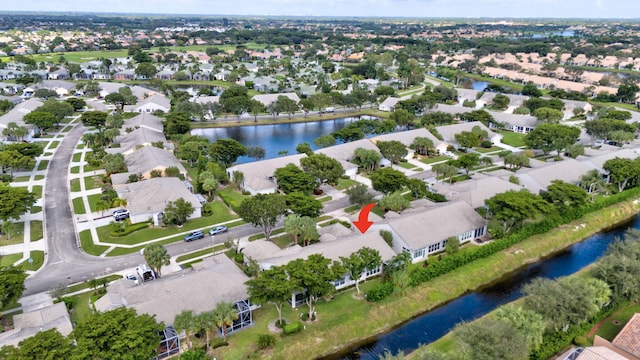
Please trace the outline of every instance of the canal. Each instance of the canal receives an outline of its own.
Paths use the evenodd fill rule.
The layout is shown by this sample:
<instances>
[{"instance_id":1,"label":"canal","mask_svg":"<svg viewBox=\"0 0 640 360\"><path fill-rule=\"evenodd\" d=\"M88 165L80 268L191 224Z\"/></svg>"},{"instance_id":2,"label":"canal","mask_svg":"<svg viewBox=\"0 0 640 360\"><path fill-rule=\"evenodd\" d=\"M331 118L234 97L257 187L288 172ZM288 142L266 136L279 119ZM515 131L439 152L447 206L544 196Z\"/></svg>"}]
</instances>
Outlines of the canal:
<instances>
[{"instance_id":1,"label":"canal","mask_svg":"<svg viewBox=\"0 0 640 360\"><path fill-rule=\"evenodd\" d=\"M402 350L406 355L419 347L431 343L445 335L458 323L464 321L468 322L481 317L500 306L518 299L521 295L521 287L537 277L543 277L552 279L573 274L588 265L594 262L603 255L610 244L627 230L632 228L640 229L640 215L636 215L633 219L610 230L596 234L584 240L549 258L530 265L492 285L460 297L444 305L415 318L388 332L380 335L371 341L345 350L322 359L326 360L347 359L363 359L376 360L387 351L395 354Z\"/></svg>"}]
</instances>

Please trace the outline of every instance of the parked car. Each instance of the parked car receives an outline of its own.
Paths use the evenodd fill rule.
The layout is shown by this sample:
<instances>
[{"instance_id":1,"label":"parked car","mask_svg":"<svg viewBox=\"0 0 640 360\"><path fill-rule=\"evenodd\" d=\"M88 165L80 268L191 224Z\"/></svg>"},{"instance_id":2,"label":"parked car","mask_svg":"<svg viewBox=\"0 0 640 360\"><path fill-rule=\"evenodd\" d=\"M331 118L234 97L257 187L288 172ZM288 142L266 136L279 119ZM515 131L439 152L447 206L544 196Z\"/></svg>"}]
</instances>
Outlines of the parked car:
<instances>
[{"instance_id":1,"label":"parked car","mask_svg":"<svg viewBox=\"0 0 640 360\"><path fill-rule=\"evenodd\" d=\"M204 238L204 233L201 231L194 231L184 236L184 241L188 242Z\"/></svg>"},{"instance_id":2,"label":"parked car","mask_svg":"<svg viewBox=\"0 0 640 360\"><path fill-rule=\"evenodd\" d=\"M137 277L133 274L130 273L125 275L126 279L134 281L138 280L137 279Z\"/></svg>"},{"instance_id":3,"label":"parked car","mask_svg":"<svg viewBox=\"0 0 640 360\"><path fill-rule=\"evenodd\" d=\"M129 218L129 211L126 209L117 209L119 210L114 210L112 214L114 218L114 220L119 221L125 220L125 219Z\"/></svg>"},{"instance_id":4,"label":"parked car","mask_svg":"<svg viewBox=\"0 0 640 360\"><path fill-rule=\"evenodd\" d=\"M209 230L209 235L213 236L214 235L224 233L228 231L228 228L225 226L217 226Z\"/></svg>"}]
</instances>

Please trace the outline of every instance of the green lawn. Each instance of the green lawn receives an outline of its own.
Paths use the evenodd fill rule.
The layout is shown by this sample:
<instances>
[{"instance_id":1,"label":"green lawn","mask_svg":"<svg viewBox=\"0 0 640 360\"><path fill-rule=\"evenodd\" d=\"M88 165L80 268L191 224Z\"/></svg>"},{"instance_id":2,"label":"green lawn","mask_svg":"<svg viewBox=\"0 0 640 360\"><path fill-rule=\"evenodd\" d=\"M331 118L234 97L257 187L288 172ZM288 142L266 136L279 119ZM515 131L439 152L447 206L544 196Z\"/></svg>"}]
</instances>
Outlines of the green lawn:
<instances>
[{"instance_id":1,"label":"green lawn","mask_svg":"<svg viewBox=\"0 0 640 360\"><path fill-rule=\"evenodd\" d=\"M436 157L427 158L423 158L419 160L424 163L429 165L435 163L443 161L451 160L451 158L447 156L434 156Z\"/></svg>"},{"instance_id":2,"label":"green lawn","mask_svg":"<svg viewBox=\"0 0 640 360\"><path fill-rule=\"evenodd\" d=\"M13 178L13 182L24 182L29 180L30 178L30 176L19 176L21 177L17 177Z\"/></svg>"},{"instance_id":3,"label":"green lawn","mask_svg":"<svg viewBox=\"0 0 640 360\"><path fill-rule=\"evenodd\" d=\"M11 236L7 238L7 235L3 233L0 234L0 246L23 243L24 239L24 222L13 222L13 228L11 232Z\"/></svg>"},{"instance_id":4,"label":"green lawn","mask_svg":"<svg viewBox=\"0 0 640 360\"><path fill-rule=\"evenodd\" d=\"M341 191L346 189L352 186L359 184L358 182L349 178L347 179L340 178L338 181L337 185L334 187L338 190Z\"/></svg>"},{"instance_id":5,"label":"green lawn","mask_svg":"<svg viewBox=\"0 0 640 360\"><path fill-rule=\"evenodd\" d=\"M274 236L277 235L281 234L285 232L284 228L273 229L270 235L270 237L273 241ZM266 238L266 236L262 233L258 234L255 234L249 237L248 241L253 241Z\"/></svg>"},{"instance_id":6,"label":"green lawn","mask_svg":"<svg viewBox=\"0 0 640 360\"><path fill-rule=\"evenodd\" d=\"M60 143L60 141L53 141L49 143L49 145L47 149L49 150L57 148Z\"/></svg>"},{"instance_id":7,"label":"green lawn","mask_svg":"<svg viewBox=\"0 0 640 360\"><path fill-rule=\"evenodd\" d=\"M526 146L524 139L526 135L526 134L519 133L508 131L501 131L502 136L503 134L502 143L515 147L522 147Z\"/></svg>"},{"instance_id":8,"label":"green lawn","mask_svg":"<svg viewBox=\"0 0 640 360\"><path fill-rule=\"evenodd\" d=\"M103 194L94 194L88 196L88 200L91 212L95 212L98 211L97 208L97 202L101 199L102 195Z\"/></svg>"},{"instance_id":9,"label":"green lawn","mask_svg":"<svg viewBox=\"0 0 640 360\"><path fill-rule=\"evenodd\" d=\"M199 218L199 219L190 220L181 228L173 226L167 227L158 227L143 229L121 237L113 237L110 235L111 225L107 225L97 228L98 235L101 242L117 244L121 244L134 245L154 239L175 235L197 229L206 228L224 222L238 218L234 215L230 214L226 208L219 206L212 216Z\"/></svg>"},{"instance_id":10,"label":"green lawn","mask_svg":"<svg viewBox=\"0 0 640 360\"><path fill-rule=\"evenodd\" d=\"M612 341L619 332L626 324L634 314L640 312L640 303L628 306L619 310L615 312L610 316L604 320L596 334L610 341Z\"/></svg>"},{"instance_id":11,"label":"green lawn","mask_svg":"<svg viewBox=\"0 0 640 360\"><path fill-rule=\"evenodd\" d=\"M41 160L38 165L37 170L39 171L46 170L49 162L49 160Z\"/></svg>"},{"instance_id":12,"label":"green lawn","mask_svg":"<svg viewBox=\"0 0 640 360\"><path fill-rule=\"evenodd\" d=\"M291 244L294 240L292 236L288 234L284 234L284 235L276 237L271 237L271 241L275 244L282 249L288 248L290 243Z\"/></svg>"},{"instance_id":13,"label":"green lawn","mask_svg":"<svg viewBox=\"0 0 640 360\"><path fill-rule=\"evenodd\" d=\"M81 189L80 182L81 181L77 178L70 180L70 191L73 192L79 192Z\"/></svg>"},{"instance_id":14,"label":"green lawn","mask_svg":"<svg viewBox=\"0 0 640 360\"><path fill-rule=\"evenodd\" d=\"M31 215L32 214L35 214L41 211L42 211L42 207L40 206L32 206L30 210Z\"/></svg>"},{"instance_id":15,"label":"green lawn","mask_svg":"<svg viewBox=\"0 0 640 360\"><path fill-rule=\"evenodd\" d=\"M44 251L40 251L38 250L36 251L31 251L30 254L30 258L32 261L30 263L28 259L19 264L18 266L27 271L35 271L37 270L43 265L44 261Z\"/></svg>"},{"instance_id":16,"label":"green lawn","mask_svg":"<svg viewBox=\"0 0 640 360\"><path fill-rule=\"evenodd\" d=\"M76 149L84 149L84 144L78 144L76 147Z\"/></svg>"},{"instance_id":17,"label":"green lawn","mask_svg":"<svg viewBox=\"0 0 640 360\"><path fill-rule=\"evenodd\" d=\"M91 292L87 292L71 297L74 299L73 304L73 310L71 313L71 319L73 323L78 323L92 315L92 309L89 304L91 297Z\"/></svg>"},{"instance_id":18,"label":"green lawn","mask_svg":"<svg viewBox=\"0 0 640 360\"><path fill-rule=\"evenodd\" d=\"M495 146L490 147L492 148L488 148L478 147L474 148L474 150L480 153L486 154L487 153L498 152L504 150L503 148Z\"/></svg>"},{"instance_id":19,"label":"green lawn","mask_svg":"<svg viewBox=\"0 0 640 360\"><path fill-rule=\"evenodd\" d=\"M80 283L67 287L68 293L71 293L86 289L89 289L90 287L87 281ZM105 277L100 277L95 279L106 279L109 283L117 280L123 278L123 276L115 274L111 275L109 275Z\"/></svg>"},{"instance_id":20,"label":"green lawn","mask_svg":"<svg viewBox=\"0 0 640 360\"><path fill-rule=\"evenodd\" d=\"M18 254L13 254L3 255L0 259L0 266L6 266L13 265L14 263L22 258L22 253L16 253Z\"/></svg>"},{"instance_id":21,"label":"green lawn","mask_svg":"<svg viewBox=\"0 0 640 360\"><path fill-rule=\"evenodd\" d=\"M42 193L43 187L40 185L35 185L37 186L33 186L31 191L35 194L36 198L42 198Z\"/></svg>"},{"instance_id":22,"label":"green lawn","mask_svg":"<svg viewBox=\"0 0 640 360\"><path fill-rule=\"evenodd\" d=\"M84 165L84 172L89 172L94 171L99 169L99 167L90 165L86 165L85 167Z\"/></svg>"},{"instance_id":23,"label":"green lawn","mask_svg":"<svg viewBox=\"0 0 640 360\"><path fill-rule=\"evenodd\" d=\"M36 175L34 178L34 180L40 180L44 179L44 175Z\"/></svg>"},{"instance_id":24,"label":"green lawn","mask_svg":"<svg viewBox=\"0 0 640 360\"><path fill-rule=\"evenodd\" d=\"M82 153L75 153L72 158L72 162L80 162L82 155Z\"/></svg>"},{"instance_id":25,"label":"green lawn","mask_svg":"<svg viewBox=\"0 0 640 360\"><path fill-rule=\"evenodd\" d=\"M176 259L176 263L180 263L188 260L209 254L213 255L213 253L224 249L226 245L222 244L218 244L213 247L210 247L206 248L193 252L179 256Z\"/></svg>"},{"instance_id":26,"label":"green lawn","mask_svg":"<svg viewBox=\"0 0 640 360\"><path fill-rule=\"evenodd\" d=\"M110 247L99 245L94 244L89 230L84 230L79 233L79 237L82 249L88 254L98 256L105 252Z\"/></svg>"},{"instance_id":27,"label":"green lawn","mask_svg":"<svg viewBox=\"0 0 640 360\"><path fill-rule=\"evenodd\" d=\"M230 186L219 191L218 190L218 194L229 207L236 212L243 200L250 197L249 195L244 195Z\"/></svg>"},{"instance_id":28,"label":"green lawn","mask_svg":"<svg viewBox=\"0 0 640 360\"><path fill-rule=\"evenodd\" d=\"M611 106L620 108L625 110L634 111L638 111L638 109L635 105L615 102L603 102L589 101L592 105L607 107Z\"/></svg>"},{"instance_id":29,"label":"green lawn","mask_svg":"<svg viewBox=\"0 0 640 360\"><path fill-rule=\"evenodd\" d=\"M89 176L84 178L85 185L85 189L88 190L96 189L96 188L100 187L100 182L101 182L98 176Z\"/></svg>"},{"instance_id":30,"label":"green lawn","mask_svg":"<svg viewBox=\"0 0 640 360\"><path fill-rule=\"evenodd\" d=\"M416 167L412 164L408 162L399 162L398 164L394 164L401 167L407 169L411 170L415 168Z\"/></svg>"},{"instance_id":31,"label":"green lawn","mask_svg":"<svg viewBox=\"0 0 640 360\"><path fill-rule=\"evenodd\" d=\"M43 225L42 221L38 220L32 220L30 223L30 240L33 241L37 241L43 238Z\"/></svg>"},{"instance_id":32,"label":"green lawn","mask_svg":"<svg viewBox=\"0 0 640 360\"><path fill-rule=\"evenodd\" d=\"M315 200L321 201L319 202L324 203L332 200L332 197L330 196L325 196L323 197L318 198Z\"/></svg>"},{"instance_id":33,"label":"green lawn","mask_svg":"<svg viewBox=\"0 0 640 360\"><path fill-rule=\"evenodd\" d=\"M79 172L79 168L80 170L79 166L74 166L70 168L70 173L73 174L78 174Z\"/></svg>"},{"instance_id":34,"label":"green lawn","mask_svg":"<svg viewBox=\"0 0 640 360\"><path fill-rule=\"evenodd\" d=\"M84 214L87 212L86 211L82 197L72 198L73 209L75 214Z\"/></svg>"}]
</instances>

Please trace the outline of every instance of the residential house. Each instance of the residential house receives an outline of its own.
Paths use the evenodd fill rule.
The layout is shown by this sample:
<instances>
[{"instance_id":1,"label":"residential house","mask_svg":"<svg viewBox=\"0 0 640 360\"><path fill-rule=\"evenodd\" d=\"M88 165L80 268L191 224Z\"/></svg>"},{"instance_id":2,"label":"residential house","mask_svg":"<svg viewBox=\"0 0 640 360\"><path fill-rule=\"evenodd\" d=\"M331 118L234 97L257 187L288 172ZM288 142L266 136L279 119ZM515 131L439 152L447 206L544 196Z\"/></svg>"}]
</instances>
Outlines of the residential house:
<instances>
[{"instance_id":1,"label":"residential house","mask_svg":"<svg viewBox=\"0 0 640 360\"><path fill-rule=\"evenodd\" d=\"M136 75L134 70L130 69L126 69L115 73L113 76L113 79L119 81L131 81L136 79Z\"/></svg>"},{"instance_id":2,"label":"residential house","mask_svg":"<svg viewBox=\"0 0 640 360\"><path fill-rule=\"evenodd\" d=\"M249 302L249 298L245 284L249 279L226 255L218 255L204 259L189 268L159 278L139 286L129 279L121 279L111 284L107 289L107 294L95 302L96 311L103 312L120 307L134 308L138 314L146 314L154 316L156 321L162 322L166 325L172 324L177 314L186 310L190 310L197 314L213 310L217 304L224 302L230 303L234 305L238 314L238 319L234 320L233 325L227 328L227 333L232 333L253 325L252 313L257 307Z\"/></svg>"},{"instance_id":3,"label":"residential house","mask_svg":"<svg viewBox=\"0 0 640 360\"><path fill-rule=\"evenodd\" d=\"M277 191L278 186L274 175L276 170L285 166L290 163L300 167L300 159L306 157L306 154L296 154L287 156L280 157L248 163L235 165L228 168L227 171L229 178L233 179L233 173L239 170L243 175L243 180L240 185L244 190L249 192L253 195L258 194L262 194L273 193Z\"/></svg>"},{"instance_id":4,"label":"residential house","mask_svg":"<svg viewBox=\"0 0 640 360\"><path fill-rule=\"evenodd\" d=\"M603 359L612 360L622 359L635 360L640 360L640 313L636 313L632 317L611 342L597 335L594 337L593 347L589 347L585 349L604 348L619 356L602 357ZM582 357L582 353L576 360L583 360L598 359L596 358ZM601 351L599 349L595 349L596 353Z\"/></svg>"},{"instance_id":5,"label":"residential house","mask_svg":"<svg viewBox=\"0 0 640 360\"><path fill-rule=\"evenodd\" d=\"M435 149L437 153L444 154L446 151L447 143L438 139L425 128L419 128L414 130L402 131L396 132L388 134L380 135L370 139L373 143L377 143L379 141L393 141L391 140L399 141L407 147L411 146L416 138L421 137L427 138L432 141Z\"/></svg>"},{"instance_id":6,"label":"residential house","mask_svg":"<svg viewBox=\"0 0 640 360\"><path fill-rule=\"evenodd\" d=\"M164 145L166 142L166 138L163 133L143 127L124 134L117 137L114 142L120 145L119 146L106 149L107 153L119 153L127 156L143 146L155 146L154 143L160 143Z\"/></svg>"},{"instance_id":7,"label":"residential house","mask_svg":"<svg viewBox=\"0 0 640 360\"><path fill-rule=\"evenodd\" d=\"M457 124L447 125L440 126L436 127L436 131L441 135L444 141L456 147L460 147L456 139L455 140L455 135L464 132L471 132L474 127L478 126L482 130L486 131L488 135L487 139L493 143L495 143L500 135L495 133L492 131L479 121L473 122L466 122Z\"/></svg>"},{"instance_id":8,"label":"residential house","mask_svg":"<svg viewBox=\"0 0 640 360\"><path fill-rule=\"evenodd\" d=\"M401 217L388 220L386 224L377 225L382 229L390 230L393 235L393 248L396 253L405 252L409 253L414 263L427 259L429 255L444 251L448 238L457 237L461 244L485 237L488 222L464 201L457 201L428 207L411 212L404 212Z\"/></svg>"},{"instance_id":9,"label":"residential house","mask_svg":"<svg viewBox=\"0 0 640 360\"><path fill-rule=\"evenodd\" d=\"M163 131L163 119L148 113L141 113L141 114L129 119L125 120L122 129L134 129L143 128L156 131L162 133Z\"/></svg>"},{"instance_id":10,"label":"residential house","mask_svg":"<svg viewBox=\"0 0 640 360\"><path fill-rule=\"evenodd\" d=\"M0 117L0 134L2 129L7 128L8 124L12 122L16 123L19 126L26 126L29 130L29 135L23 140L29 140L39 131L36 126L30 124L26 124L23 119L24 116L44 104L41 100L35 98L31 98L27 100L18 104L12 109L8 112Z\"/></svg>"},{"instance_id":11,"label":"residential house","mask_svg":"<svg viewBox=\"0 0 640 360\"><path fill-rule=\"evenodd\" d=\"M37 310L13 315L13 329L0 333L0 343L4 346L17 346L22 341L35 335L39 332L54 329L64 336L68 336L74 328L64 302L60 302Z\"/></svg>"},{"instance_id":12,"label":"residential house","mask_svg":"<svg viewBox=\"0 0 640 360\"><path fill-rule=\"evenodd\" d=\"M497 194L509 191L519 191L522 187L507 180L497 177L480 174L474 174L472 179L452 184L438 182L430 186L434 191L443 195L450 201L464 201L474 209L480 208L485 206L485 201L491 198Z\"/></svg>"},{"instance_id":13,"label":"residential house","mask_svg":"<svg viewBox=\"0 0 640 360\"><path fill-rule=\"evenodd\" d=\"M58 95L62 97L75 94L76 84L68 81L60 80L43 80L40 84L42 88L49 89L55 91Z\"/></svg>"},{"instance_id":14,"label":"residential house","mask_svg":"<svg viewBox=\"0 0 640 360\"><path fill-rule=\"evenodd\" d=\"M284 96L298 103L300 102L300 99L296 93L277 93L275 94L262 94L253 96L253 99L258 101L262 103L265 107L277 101L278 97L283 96Z\"/></svg>"},{"instance_id":15,"label":"residential house","mask_svg":"<svg viewBox=\"0 0 640 360\"><path fill-rule=\"evenodd\" d=\"M519 179L520 185L536 195L544 190L555 180L561 180L565 182L576 184L580 181L581 177L594 168L593 166L585 162L581 162L574 159L564 159L564 160L547 164L543 167L522 169L514 175Z\"/></svg>"},{"instance_id":16,"label":"residential house","mask_svg":"<svg viewBox=\"0 0 640 360\"><path fill-rule=\"evenodd\" d=\"M501 112L489 111L497 123L492 122L489 124L489 128L500 128L514 132L526 134L533 130L537 126L538 122L537 118L533 116L529 115L521 115L505 113Z\"/></svg>"},{"instance_id":17,"label":"residential house","mask_svg":"<svg viewBox=\"0 0 640 360\"><path fill-rule=\"evenodd\" d=\"M194 213L187 218L194 219L202 217L202 205L181 180L174 177L160 177L129 183L114 185L114 189L117 193L119 197L127 200L127 205L132 223L138 223L147 221L151 219L156 226L161 224L164 211L168 202L173 202L181 198L190 203L194 209Z\"/></svg>"},{"instance_id":18,"label":"residential house","mask_svg":"<svg viewBox=\"0 0 640 360\"><path fill-rule=\"evenodd\" d=\"M69 78L70 76L69 71L66 69L59 69L48 73L47 78L50 80L64 80Z\"/></svg>"},{"instance_id":19,"label":"residential house","mask_svg":"<svg viewBox=\"0 0 640 360\"><path fill-rule=\"evenodd\" d=\"M352 179L355 179L357 173L358 167L357 165L351 162L354 157L356 149L361 148L376 151L379 155L379 150L368 138L323 148L316 150L315 153L321 153L337 160L341 163L344 169L344 175L348 176Z\"/></svg>"},{"instance_id":20,"label":"residential house","mask_svg":"<svg viewBox=\"0 0 640 360\"><path fill-rule=\"evenodd\" d=\"M182 175L186 178L187 176L187 171L179 160L171 152L152 146L143 146L128 153L125 157L125 162L129 173L138 174L147 179L151 178L151 171L161 171L164 175L164 171L169 167L177 167ZM148 134L152 134L150 131Z\"/></svg>"},{"instance_id":21,"label":"residential house","mask_svg":"<svg viewBox=\"0 0 640 360\"><path fill-rule=\"evenodd\" d=\"M151 113L157 111L161 111L165 113L169 112L171 105L171 101L166 97L160 94L154 94L140 101L135 105L124 105L124 111L126 112Z\"/></svg>"}]
</instances>

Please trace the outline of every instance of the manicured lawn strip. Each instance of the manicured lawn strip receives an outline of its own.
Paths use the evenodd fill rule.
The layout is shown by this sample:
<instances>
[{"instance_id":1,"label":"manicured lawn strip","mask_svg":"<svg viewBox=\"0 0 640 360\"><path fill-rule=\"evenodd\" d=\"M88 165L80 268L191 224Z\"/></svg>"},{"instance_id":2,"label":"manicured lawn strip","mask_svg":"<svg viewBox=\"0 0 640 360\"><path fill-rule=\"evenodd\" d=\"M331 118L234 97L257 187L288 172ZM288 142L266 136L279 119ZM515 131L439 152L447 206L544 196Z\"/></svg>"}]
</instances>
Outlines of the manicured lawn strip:
<instances>
[{"instance_id":1,"label":"manicured lawn strip","mask_svg":"<svg viewBox=\"0 0 640 360\"><path fill-rule=\"evenodd\" d=\"M213 253L224 249L226 245L222 244L218 244L213 247L210 247L203 249L190 253L179 256L176 258L176 262L179 263L198 257L203 256L208 254L213 255Z\"/></svg>"},{"instance_id":2,"label":"manicured lawn strip","mask_svg":"<svg viewBox=\"0 0 640 360\"><path fill-rule=\"evenodd\" d=\"M67 287L68 293L71 293L90 288L90 287L87 281L71 286ZM123 276L115 274L111 275L109 275L105 277L101 277L96 279L107 279L108 282L112 282L117 280L123 278Z\"/></svg>"},{"instance_id":3,"label":"manicured lawn strip","mask_svg":"<svg viewBox=\"0 0 640 360\"><path fill-rule=\"evenodd\" d=\"M49 162L49 160L41 160L38 165L37 170L39 171L46 170Z\"/></svg>"},{"instance_id":4,"label":"manicured lawn strip","mask_svg":"<svg viewBox=\"0 0 640 360\"><path fill-rule=\"evenodd\" d=\"M232 209L237 212L237 210L244 199L251 197L247 195L243 195L238 191L230 187L228 187L219 191L218 190L218 194L228 206Z\"/></svg>"},{"instance_id":5,"label":"manicured lawn strip","mask_svg":"<svg viewBox=\"0 0 640 360\"><path fill-rule=\"evenodd\" d=\"M35 251L31 251L30 253L30 257L32 261L33 262L29 263L28 259L19 264L18 266L27 271L34 271L38 269L43 265L44 261L44 251L37 250Z\"/></svg>"},{"instance_id":6,"label":"manicured lawn strip","mask_svg":"<svg viewBox=\"0 0 640 360\"><path fill-rule=\"evenodd\" d=\"M84 149L84 144L78 144L76 147L76 149Z\"/></svg>"},{"instance_id":7,"label":"manicured lawn strip","mask_svg":"<svg viewBox=\"0 0 640 360\"><path fill-rule=\"evenodd\" d=\"M96 206L97 202L101 199L102 195L103 194L95 194L87 196L91 212L95 212L98 211Z\"/></svg>"},{"instance_id":8,"label":"manicured lawn strip","mask_svg":"<svg viewBox=\"0 0 640 360\"><path fill-rule=\"evenodd\" d=\"M87 212L86 211L82 197L72 198L73 209L75 214L84 214Z\"/></svg>"},{"instance_id":9,"label":"manicured lawn strip","mask_svg":"<svg viewBox=\"0 0 640 360\"><path fill-rule=\"evenodd\" d=\"M13 182L24 182L29 180L30 178L30 176L21 176L13 178Z\"/></svg>"},{"instance_id":10,"label":"manicured lawn strip","mask_svg":"<svg viewBox=\"0 0 640 360\"><path fill-rule=\"evenodd\" d=\"M435 157L427 158L423 158L419 160L427 165L443 161L451 160L451 158L446 156L436 156Z\"/></svg>"},{"instance_id":11,"label":"manicured lawn strip","mask_svg":"<svg viewBox=\"0 0 640 360\"><path fill-rule=\"evenodd\" d=\"M77 178L70 180L70 191L73 192L79 192L81 189L80 182L81 181Z\"/></svg>"},{"instance_id":12,"label":"manicured lawn strip","mask_svg":"<svg viewBox=\"0 0 640 360\"><path fill-rule=\"evenodd\" d=\"M86 293L79 294L72 297L74 299L73 304L73 310L71 313L71 319L73 323L78 323L92 315L92 310L89 303L91 298L91 292L84 292Z\"/></svg>"},{"instance_id":13,"label":"manicured lawn strip","mask_svg":"<svg viewBox=\"0 0 640 360\"><path fill-rule=\"evenodd\" d=\"M30 223L30 241L37 241L43 238L43 225L42 221L36 220L32 220Z\"/></svg>"},{"instance_id":14,"label":"manicured lawn strip","mask_svg":"<svg viewBox=\"0 0 640 360\"><path fill-rule=\"evenodd\" d=\"M492 148L488 148L478 147L473 149L478 152L483 154L495 152L503 151L504 149L500 147L494 146L490 147Z\"/></svg>"},{"instance_id":15,"label":"manicured lawn strip","mask_svg":"<svg viewBox=\"0 0 640 360\"><path fill-rule=\"evenodd\" d=\"M266 238L266 236L262 233L258 234L255 234L249 237L248 239L249 241L253 241ZM272 238L276 235L277 235L281 234L285 232L284 228L277 228L279 229L275 229L271 232L270 237Z\"/></svg>"},{"instance_id":16,"label":"manicured lawn strip","mask_svg":"<svg viewBox=\"0 0 640 360\"><path fill-rule=\"evenodd\" d=\"M631 318L634 314L640 312L640 302L623 308L615 312L609 317L605 319L596 334L612 342L615 337ZM615 325L614 321L619 322Z\"/></svg>"},{"instance_id":17,"label":"manicured lawn strip","mask_svg":"<svg viewBox=\"0 0 640 360\"><path fill-rule=\"evenodd\" d=\"M338 181L338 183L335 187L335 189L341 191L346 189L350 187L358 184L358 182L349 178L350 179L344 179L340 178Z\"/></svg>"},{"instance_id":18,"label":"manicured lawn strip","mask_svg":"<svg viewBox=\"0 0 640 360\"><path fill-rule=\"evenodd\" d=\"M95 189L99 187L98 178L99 177L95 177L95 181L93 176L89 176L84 178L85 185L85 189L88 190L90 190Z\"/></svg>"},{"instance_id":19,"label":"manicured lawn strip","mask_svg":"<svg viewBox=\"0 0 640 360\"><path fill-rule=\"evenodd\" d=\"M272 242L282 249L289 247L289 246L293 241L293 237L288 234L284 234L286 235L275 237L276 238L271 237Z\"/></svg>"},{"instance_id":20,"label":"manicured lawn strip","mask_svg":"<svg viewBox=\"0 0 640 360\"><path fill-rule=\"evenodd\" d=\"M52 141L49 145L47 149L49 150L57 148L60 143L59 141Z\"/></svg>"},{"instance_id":21,"label":"manicured lawn strip","mask_svg":"<svg viewBox=\"0 0 640 360\"><path fill-rule=\"evenodd\" d=\"M34 180L40 180L44 179L44 175L36 175L34 178Z\"/></svg>"},{"instance_id":22,"label":"manicured lawn strip","mask_svg":"<svg viewBox=\"0 0 640 360\"><path fill-rule=\"evenodd\" d=\"M18 254L13 254L3 255L0 259L0 266L6 266L13 265L14 263L22 258L22 253L16 253Z\"/></svg>"},{"instance_id":23,"label":"manicured lawn strip","mask_svg":"<svg viewBox=\"0 0 640 360\"><path fill-rule=\"evenodd\" d=\"M35 194L36 198L42 198L42 193L43 187L40 185L35 185L37 186L33 186L31 191Z\"/></svg>"},{"instance_id":24,"label":"manicured lawn strip","mask_svg":"<svg viewBox=\"0 0 640 360\"><path fill-rule=\"evenodd\" d=\"M143 245L132 248L117 247L112 250L105 255L109 257L124 255L138 252L147 245ZM177 242L183 241L183 237L181 234L180 236L172 237L161 241L155 242L161 245L166 245Z\"/></svg>"},{"instance_id":25,"label":"manicured lawn strip","mask_svg":"<svg viewBox=\"0 0 640 360\"><path fill-rule=\"evenodd\" d=\"M533 236L503 251L476 261L411 289L405 297L399 298L393 296L378 303L368 304L361 300L354 300L349 292L340 294L334 300L327 303L320 303L317 311L320 319L317 323L307 324L307 331L279 340L271 351L271 357L281 359L298 359L300 353L311 353L317 356L327 355L348 344L366 339L377 333L380 333L435 307L462 295L541 258L557 252L603 229L618 223L635 215L640 205L634 205L632 199L586 215L581 219L558 227L544 234ZM249 330L233 335L229 339L230 346L214 354L225 354L224 359L239 359L246 358L254 348L249 343L253 344L258 333L268 333L260 310L256 317L258 324ZM269 311L272 306L265 305L262 309ZM332 305L341 302L340 307ZM305 311L304 305L300 311Z\"/></svg>"},{"instance_id":26,"label":"manicured lawn strip","mask_svg":"<svg viewBox=\"0 0 640 360\"><path fill-rule=\"evenodd\" d=\"M79 166L74 166L70 168L70 173L73 174L78 174L79 172Z\"/></svg>"},{"instance_id":27,"label":"manicured lawn strip","mask_svg":"<svg viewBox=\"0 0 640 360\"><path fill-rule=\"evenodd\" d=\"M317 200L322 203L328 202L328 201L332 200L332 197L330 196L326 196L316 199Z\"/></svg>"},{"instance_id":28,"label":"manicured lawn strip","mask_svg":"<svg viewBox=\"0 0 640 360\"><path fill-rule=\"evenodd\" d=\"M522 147L526 146L526 143L524 142L525 134L518 133L509 131L502 131L501 133L503 136L501 142L508 145L515 147Z\"/></svg>"},{"instance_id":29,"label":"manicured lawn strip","mask_svg":"<svg viewBox=\"0 0 640 360\"><path fill-rule=\"evenodd\" d=\"M638 109L634 104L630 104L614 102L605 102L589 101L589 103L590 103L597 106L609 107L611 106L620 108L625 110L632 111L638 111Z\"/></svg>"},{"instance_id":30,"label":"manicured lawn strip","mask_svg":"<svg viewBox=\"0 0 640 360\"><path fill-rule=\"evenodd\" d=\"M40 206L32 206L30 210L31 215L32 214L35 214L42 211L42 207Z\"/></svg>"},{"instance_id":31,"label":"manicured lawn strip","mask_svg":"<svg viewBox=\"0 0 640 360\"><path fill-rule=\"evenodd\" d=\"M24 222L15 222L14 220L13 231L11 232L10 241L4 233L0 234L0 246L16 244L21 244L24 240Z\"/></svg>"},{"instance_id":32,"label":"manicured lawn strip","mask_svg":"<svg viewBox=\"0 0 640 360\"><path fill-rule=\"evenodd\" d=\"M89 172L94 171L99 169L99 167L95 166L88 165L84 166L84 172Z\"/></svg>"},{"instance_id":33,"label":"manicured lawn strip","mask_svg":"<svg viewBox=\"0 0 640 360\"><path fill-rule=\"evenodd\" d=\"M82 249L88 254L98 256L105 252L110 247L99 245L94 244L89 230L84 230L79 233L79 237Z\"/></svg>"},{"instance_id":34,"label":"manicured lawn strip","mask_svg":"<svg viewBox=\"0 0 640 360\"><path fill-rule=\"evenodd\" d=\"M412 164L407 162L398 162L400 163L394 165L399 166L403 168L411 170L412 169L416 167Z\"/></svg>"},{"instance_id":35,"label":"manicured lawn strip","mask_svg":"<svg viewBox=\"0 0 640 360\"><path fill-rule=\"evenodd\" d=\"M227 221L232 220L237 217L230 214L225 207L226 212L221 211L217 211L211 216L187 221L181 229L175 226L167 227L159 227L143 229L121 237L113 237L110 235L111 225L107 225L97 228L98 235L101 242L117 244L122 244L133 245L159 238L188 232L192 230L205 228Z\"/></svg>"},{"instance_id":36,"label":"manicured lawn strip","mask_svg":"<svg viewBox=\"0 0 640 360\"><path fill-rule=\"evenodd\" d=\"M72 162L79 162L81 160L82 154L83 153L77 153L73 154L72 158Z\"/></svg>"},{"instance_id":37,"label":"manicured lawn strip","mask_svg":"<svg viewBox=\"0 0 640 360\"><path fill-rule=\"evenodd\" d=\"M344 209L345 213L352 213L357 211L362 207L359 205L353 205Z\"/></svg>"}]
</instances>

